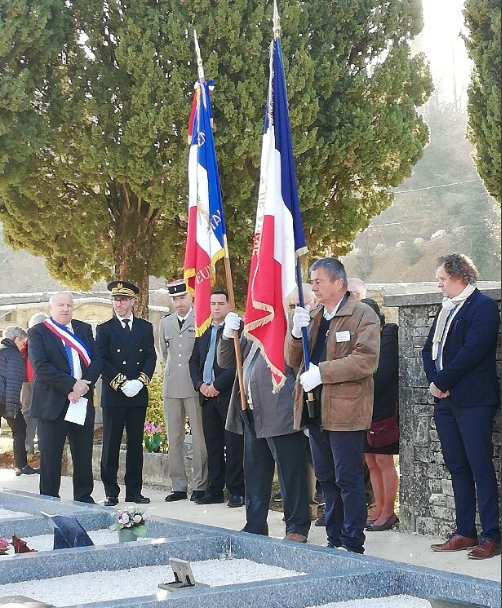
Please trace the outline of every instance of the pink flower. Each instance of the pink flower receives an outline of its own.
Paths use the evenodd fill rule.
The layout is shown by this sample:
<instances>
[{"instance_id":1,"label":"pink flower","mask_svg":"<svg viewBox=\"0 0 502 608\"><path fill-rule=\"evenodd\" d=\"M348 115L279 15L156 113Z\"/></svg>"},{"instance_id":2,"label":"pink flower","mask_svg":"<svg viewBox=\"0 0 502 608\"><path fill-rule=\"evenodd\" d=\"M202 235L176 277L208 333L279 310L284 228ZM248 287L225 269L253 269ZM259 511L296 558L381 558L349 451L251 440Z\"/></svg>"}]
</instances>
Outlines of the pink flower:
<instances>
[{"instance_id":1,"label":"pink flower","mask_svg":"<svg viewBox=\"0 0 502 608\"><path fill-rule=\"evenodd\" d=\"M137 514L133 516L133 521L135 524L139 524L142 520L142 516L139 514Z\"/></svg>"},{"instance_id":2,"label":"pink flower","mask_svg":"<svg viewBox=\"0 0 502 608\"><path fill-rule=\"evenodd\" d=\"M11 543L5 538L4 537L0 537L0 549L5 549L9 547Z\"/></svg>"},{"instance_id":3,"label":"pink flower","mask_svg":"<svg viewBox=\"0 0 502 608\"><path fill-rule=\"evenodd\" d=\"M123 524L125 524L129 523L130 519L130 517L128 513L126 512L120 512L118 518L119 522Z\"/></svg>"}]
</instances>

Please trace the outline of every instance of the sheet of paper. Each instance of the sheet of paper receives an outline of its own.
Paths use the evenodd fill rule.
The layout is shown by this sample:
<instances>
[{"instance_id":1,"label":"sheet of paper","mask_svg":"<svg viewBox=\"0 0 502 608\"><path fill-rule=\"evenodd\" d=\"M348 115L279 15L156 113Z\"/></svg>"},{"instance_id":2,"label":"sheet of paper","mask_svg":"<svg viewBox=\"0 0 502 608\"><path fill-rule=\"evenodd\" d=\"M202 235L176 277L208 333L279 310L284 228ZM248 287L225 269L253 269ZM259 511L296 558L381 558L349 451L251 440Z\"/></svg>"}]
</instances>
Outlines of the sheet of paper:
<instances>
[{"instance_id":1,"label":"sheet of paper","mask_svg":"<svg viewBox=\"0 0 502 608\"><path fill-rule=\"evenodd\" d=\"M82 397L75 403L70 402L67 412L65 416L65 420L80 425L84 425L86 417L87 409L87 398Z\"/></svg>"}]
</instances>

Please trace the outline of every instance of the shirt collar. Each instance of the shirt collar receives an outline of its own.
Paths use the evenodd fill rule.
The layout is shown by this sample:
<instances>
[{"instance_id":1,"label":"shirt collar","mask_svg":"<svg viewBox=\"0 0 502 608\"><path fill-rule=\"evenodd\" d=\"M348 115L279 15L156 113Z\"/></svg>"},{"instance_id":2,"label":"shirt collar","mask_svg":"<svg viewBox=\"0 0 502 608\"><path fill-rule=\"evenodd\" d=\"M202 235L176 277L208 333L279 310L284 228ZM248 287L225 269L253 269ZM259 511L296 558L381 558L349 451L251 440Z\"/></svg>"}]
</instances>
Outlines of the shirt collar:
<instances>
[{"instance_id":1,"label":"shirt collar","mask_svg":"<svg viewBox=\"0 0 502 608\"><path fill-rule=\"evenodd\" d=\"M125 318L120 317L117 313L117 319L123 324L125 319L126 320L129 319L132 326L133 318L133 314L132 314L128 317L123 317Z\"/></svg>"},{"instance_id":2,"label":"shirt collar","mask_svg":"<svg viewBox=\"0 0 502 608\"><path fill-rule=\"evenodd\" d=\"M187 314L184 317L180 316L177 312L176 314L179 321L185 321L188 317L192 311L192 307L191 307Z\"/></svg>"}]
</instances>

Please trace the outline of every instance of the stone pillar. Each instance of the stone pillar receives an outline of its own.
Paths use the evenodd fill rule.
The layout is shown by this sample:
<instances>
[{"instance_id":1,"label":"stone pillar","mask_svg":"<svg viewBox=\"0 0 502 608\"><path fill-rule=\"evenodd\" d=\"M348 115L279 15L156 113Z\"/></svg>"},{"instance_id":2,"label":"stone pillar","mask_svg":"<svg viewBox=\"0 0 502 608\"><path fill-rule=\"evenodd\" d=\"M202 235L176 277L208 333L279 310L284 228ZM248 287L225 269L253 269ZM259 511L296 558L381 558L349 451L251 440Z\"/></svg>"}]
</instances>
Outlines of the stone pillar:
<instances>
[{"instance_id":1,"label":"stone pillar","mask_svg":"<svg viewBox=\"0 0 502 608\"><path fill-rule=\"evenodd\" d=\"M385 296L384 301L385 306L398 308L400 367L400 453L399 457L400 471L400 530L404 532L415 532L419 534L445 537L453 531L455 519L454 501L450 477L444 466L441 449L433 418L434 401L428 390L428 384L422 365L421 351L442 298L441 292ZM499 409L496 418L493 438L494 446L494 461L500 487L501 418ZM496 300L500 306L500 289L482 289L488 295ZM500 333L497 359L500 365Z\"/></svg>"}]
</instances>

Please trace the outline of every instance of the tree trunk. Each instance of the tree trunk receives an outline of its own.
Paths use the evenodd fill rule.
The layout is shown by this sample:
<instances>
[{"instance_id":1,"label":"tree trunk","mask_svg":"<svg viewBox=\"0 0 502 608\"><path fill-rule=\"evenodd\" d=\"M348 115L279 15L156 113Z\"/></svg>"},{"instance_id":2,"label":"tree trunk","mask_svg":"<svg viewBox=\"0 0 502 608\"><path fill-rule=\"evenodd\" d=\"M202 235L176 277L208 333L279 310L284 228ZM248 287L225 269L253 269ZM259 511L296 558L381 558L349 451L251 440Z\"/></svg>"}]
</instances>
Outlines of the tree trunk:
<instances>
[{"instance_id":1,"label":"tree trunk","mask_svg":"<svg viewBox=\"0 0 502 608\"><path fill-rule=\"evenodd\" d=\"M120 203L112 210L115 220L115 249L114 254L116 279L128 280L138 286L139 290L134 309L135 314L139 317L148 319L149 283L149 265L156 214L155 209L139 199L126 188L122 188L120 194Z\"/></svg>"}]
</instances>

